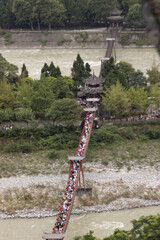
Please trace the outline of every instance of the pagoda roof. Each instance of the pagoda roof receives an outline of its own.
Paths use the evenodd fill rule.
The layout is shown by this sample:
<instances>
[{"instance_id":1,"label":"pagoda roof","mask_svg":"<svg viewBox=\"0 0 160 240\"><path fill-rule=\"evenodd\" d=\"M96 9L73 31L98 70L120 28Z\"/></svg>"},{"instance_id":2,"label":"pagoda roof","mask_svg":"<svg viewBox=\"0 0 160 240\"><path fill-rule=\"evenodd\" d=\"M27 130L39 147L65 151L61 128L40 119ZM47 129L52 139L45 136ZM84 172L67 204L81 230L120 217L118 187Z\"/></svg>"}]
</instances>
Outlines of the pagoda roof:
<instances>
[{"instance_id":1,"label":"pagoda roof","mask_svg":"<svg viewBox=\"0 0 160 240\"><path fill-rule=\"evenodd\" d=\"M103 91L103 87L99 86L101 87L91 88L82 88L81 91L80 91L76 94L80 97L86 96L88 94L93 95L97 94L101 94Z\"/></svg>"},{"instance_id":2,"label":"pagoda roof","mask_svg":"<svg viewBox=\"0 0 160 240\"><path fill-rule=\"evenodd\" d=\"M100 84L104 83L104 79L100 76L101 77L97 77L97 76L93 74L94 75L89 76L88 78L84 79L84 83L88 85L102 85Z\"/></svg>"}]
</instances>

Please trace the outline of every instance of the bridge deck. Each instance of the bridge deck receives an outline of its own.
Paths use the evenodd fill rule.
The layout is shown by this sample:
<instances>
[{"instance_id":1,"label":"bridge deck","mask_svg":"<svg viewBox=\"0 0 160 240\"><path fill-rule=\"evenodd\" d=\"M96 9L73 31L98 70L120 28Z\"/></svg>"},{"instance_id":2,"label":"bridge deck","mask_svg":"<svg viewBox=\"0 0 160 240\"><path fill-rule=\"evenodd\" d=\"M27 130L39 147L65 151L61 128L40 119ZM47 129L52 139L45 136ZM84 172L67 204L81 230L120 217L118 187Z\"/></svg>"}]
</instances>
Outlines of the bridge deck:
<instances>
[{"instance_id":1,"label":"bridge deck","mask_svg":"<svg viewBox=\"0 0 160 240\"><path fill-rule=\"evenodd\" d=\"M92 129L93 122L97 108L93 106L93 107L89 108L85 108L84 111L86 111L86 116L85 120L84 125L80 139L75 155L76 156L67 156L70 161L69 169L69 173L67 185L61 205L56 221L55 226L52 233L45 233L43 237L45 239L63 239L65 235L64 234L66 231L68 225L72 210L74 202L76 192L89 192L92 190L88 189L84 190L84 187L77 191L78 187L78 180L80 183L80 171L82 171L83 181L83 186L85 186L84 181L84 177L83 168L81 160L84 160L86 151L87 151L89 141Z\"/></svg>"},{"instance_id":2,"label":"bridge deck","mask_svg":"<svg viewBox=\"0 0 160 240\"><path fill-rule=\"evenodd\" d=\"M44 233L43 237L41 238L46 239L52 239L56 240L63 239L65 236L65 234L61 234L51 233Z\"/></svg>"}]
</instances>

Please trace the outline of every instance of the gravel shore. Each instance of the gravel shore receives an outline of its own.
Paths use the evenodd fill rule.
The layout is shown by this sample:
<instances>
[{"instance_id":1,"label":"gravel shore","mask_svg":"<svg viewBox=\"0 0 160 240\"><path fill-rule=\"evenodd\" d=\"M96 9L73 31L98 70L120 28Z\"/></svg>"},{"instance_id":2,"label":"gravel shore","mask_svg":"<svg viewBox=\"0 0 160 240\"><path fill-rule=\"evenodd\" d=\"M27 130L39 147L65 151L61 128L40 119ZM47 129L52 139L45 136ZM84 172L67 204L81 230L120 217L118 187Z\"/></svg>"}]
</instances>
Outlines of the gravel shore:
<instances>
[{"instance_id":1,"label":"gravel shore","mask_svg":"<svg viewBox=\"0 0 160 240\"><path fill-rule=\"evenodd\" d=\"M160 170L153 167L135 168L130 171L124 168L120 170L113 168L105 167L102 165L97 163L93 165L93 164L86 163L85 166L89 171L85 173L85 178L86 182L91 184L98 189L98 194L104 195L110 192L119 192L126 187L130 191L135 191L135 189L139 189L140 193L138 199L137 196L131 198L124 197L126 198L121 197L117 199L112 201L108 204L103 204L91 206L82 206L79 208L73 208L73 214L78 214L86 212L97 212L118 210L139 207L152 206L156 206L160 205ZM66 184L67 179L68 175L64 174L62 175L49 175L45 176L41 175L37 176L25 176L5 178L0 178L0 194L3 194L6 190L16 188L20 189L24 188L27 189L31 186L42 184L45 186L51 185L56 186L63 191ZM55 211L44 209L39 209L37 207L31 210L24 209L11 214L5 212L0 212L0 218L4 219L9 218L30 218L37 217L39 218L44 217L53 216L58 213ZM151 199L149 196L151 193L156 192L156 198Z\"/></svg>"}]
</instances>

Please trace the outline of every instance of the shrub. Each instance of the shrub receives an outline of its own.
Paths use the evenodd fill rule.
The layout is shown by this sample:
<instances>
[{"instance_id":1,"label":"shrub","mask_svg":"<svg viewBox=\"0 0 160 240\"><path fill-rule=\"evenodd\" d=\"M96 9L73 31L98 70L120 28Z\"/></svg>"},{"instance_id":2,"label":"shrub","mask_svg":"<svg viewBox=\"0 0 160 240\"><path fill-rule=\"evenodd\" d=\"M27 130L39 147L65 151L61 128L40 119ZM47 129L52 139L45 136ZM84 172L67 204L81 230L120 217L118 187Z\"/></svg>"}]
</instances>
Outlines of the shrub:
<instances>
[{"instance_id":1,"label":"shrub","mask_svg":"<svg viewBox=\"0 0 160 240\"><path fill-rule=\"evenodd\" d=\"M20 150L20 145L12 141L10 142L12 143L7 144L9 145L4 146L4 151L8 153L15 152L19 152Z\"/></svg>"},{"instance_id":2,"label":"shrub","mask_svg":"<svg viewBox=\"0 0 160 240\"><path fill-rule=\"evenodd\" d=\"M23 153L30 153L32 151L33 147L31 143L25 142L24 143L20 145L20 149L22 152Z\"/></svg>"},{"instance_id":3,"label":"shrub","mask_svg":"<svg viewBox=\"0 0 160 240\"><path fill-rule=\"evenodd\" d=\"M99 129L98 130L96 135L95 136L95 140L98 142L103 142L112 143L117 141L122 140L122 139L119 134L117 126L113 125L109 125L107 124L105 125Z\"/></svg>"},{"instance_id":4,"label":"shrub","mask_svg":"<svg viewBox=\"0 0 160 240\"><path fill-rule=\"evenodd\" d=\"M127 127L123 129L120 131L121 136L125 138L130 140L135 139L135 135L132 128L131 127Z\"/></svg>"},{"instance_id":5,"label":"shrub","mask_svg":"<svg viewBox=\"0 0 160 240\"><path fill-rule=\"evenodd\" d=\"M160 137L160 127L158 126L151 127L146 125L143 129L142 133L146 135L150 138L148 139L159 139Z\"/></svg>"},{"instance_id":6,"label":"shrub","mask_svg":"<svg viewBox=\"0 0 160 240\"><path fill-rule=\"evenodd\" d=\"M66 39L62 37L62 38L59 39L57 43L58 46L62 46L65 42L72 42L72 40L70 39Z\"/></svg>"},{"instance_id":7,"label":"shrub","mask_svg":"<svg viewBox=\"0 0 160 240\"><path fill-rule=\"evenodd\" d=\"M119 41L120 44L123 45L130 45L130 37L129 33L125 33L121 34Z\"/></svg>"},{"instance_id":8,"label":"shrub","mask_svg":"<svg viewBox=\"0 0 160 240\"><path fill-rule=\"evenodd\" d=\"M88 37L88 33L86 32L81 32L80 34L80 38L81 37L83 42L85 42L86 41Z\"/></svg>"},{"instance_id":9,"label":"shrub","mask_svg":"<svg viewBox=\"0 0 160 240\"><path fill-rule=\"evenodd\" d=\"M15 112L17 122L18 121L22 121L33 120L34 119L34 115L31 109L24 108L26 109L21 109Z\"/></svg>"},{"instance_id":10,"label":"shrub","mask_svg":"<svg viewBox=\"0 0 160 240\"><path fill-rule=\"evenodd\" d=\"M0 123L5 122L3 121L8 121L15 120L15 118L14 111L10 110L0 110Z\"/></svg>"},{"instance_id":11,"label":"shrub","mask_svg":"<svg viewBox=\"0 0 160 240\"><path fill-rule=\"evenodd\" d=\"M59 153L56 151L55 150L51 150L48 154L48 158L51 159L55 160L59 157Z\"/></svg>"},{"instance_id":12,"label":"shrub","mask_svg":"<svg viewBox=\"0 0 160 240\"><path fill-rule=\"evenodd\" d=\"M141 142L145 142L149 140L149 137L147 136L148 135L142 134L138 136L138 140Z\"/></svg>"},{"instance_id":13,"label":"shrub","mask_svg":"<svg viewBox=\"0 0 160 240\"><path fill-rule=\"evenodd\" d=\"M138 39L133 42L138 46L149 45L151 44L151 43L149 39Z\"/></svg>"}]
</instances>

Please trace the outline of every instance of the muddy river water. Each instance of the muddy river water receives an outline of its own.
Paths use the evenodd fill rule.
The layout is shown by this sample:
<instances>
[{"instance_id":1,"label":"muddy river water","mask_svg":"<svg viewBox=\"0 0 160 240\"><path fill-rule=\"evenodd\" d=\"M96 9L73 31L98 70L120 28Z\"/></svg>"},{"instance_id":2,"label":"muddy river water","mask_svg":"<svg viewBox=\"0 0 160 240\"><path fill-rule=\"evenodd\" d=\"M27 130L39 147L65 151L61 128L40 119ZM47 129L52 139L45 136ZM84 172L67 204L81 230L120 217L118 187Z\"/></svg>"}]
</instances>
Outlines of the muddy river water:
<instances>
[{"instance_id":1,"label":"muddy river water","mask_svg":"<svg viewBox=\"0 0 160 240\"><path fill-rule=\"evenodd\" d=\"M133 219L139 219L140 216L146 216L151 214L153 215L160 214L160 205L155 207L139 208L127 210L115 211L78 215L72 215L68 227L66 234L66 240L72 240L74 236L81 236L85 234L90 230L94 230L94 235L103 239L103 238L113 233L116 228L128 230L131 229L132 225L130 221ZM26 219L0 220L0 240L6 240L10 239L15 240L38 240L42 239L43 232L51 232L55 222L55 217L51 218L37 219Z\"/></svg>"},{"instance_id":2,"label":"muddy river water","mask_svg":"<svg viewBox=\"0 0 160 240\"><path fill-rule=\"evenodd\" d=\"M100 67L100 60L105 54L106 49L42 49L44 50L38 49L0 49L0 53L10 62L17 65L21 69L24 62L29 72L30 77L37 79L39 78L41 70L45 62L49 64L52 60L54 64L59 66L63 75L71 75L71 69L73 62L76 58L77 54L79 53L84 61L84 62L88 62L91 66L92 70L95 74L99 75ZM158 54L155 48L127 48L123 49L116 49L117 61L123 60L130 63L137 69L139 69L145 73L146 73L146 69L150 69L154 62L159 65L160 59Z\"/></svg>"}]
</instances>

